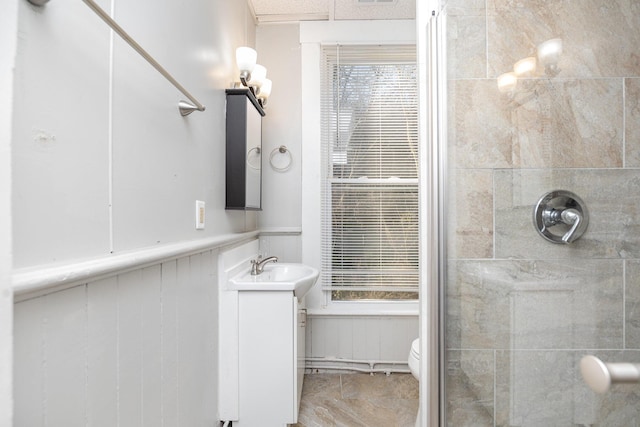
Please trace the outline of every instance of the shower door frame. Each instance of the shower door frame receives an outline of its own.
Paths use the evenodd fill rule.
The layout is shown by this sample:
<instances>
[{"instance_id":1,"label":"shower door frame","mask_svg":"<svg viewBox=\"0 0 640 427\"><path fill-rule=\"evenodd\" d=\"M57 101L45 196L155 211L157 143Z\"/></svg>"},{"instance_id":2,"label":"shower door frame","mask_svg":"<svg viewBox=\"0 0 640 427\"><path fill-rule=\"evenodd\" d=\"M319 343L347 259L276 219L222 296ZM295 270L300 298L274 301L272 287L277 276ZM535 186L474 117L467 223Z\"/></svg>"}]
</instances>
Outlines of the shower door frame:
<instances>
[{"instance_id":1,"label":"shower door frame","mask_svg":"<svg viewBox=\"0 0 640 427\"><path fill-rule=\"evenodd\" d=\"M444 286L446 279L446 205L445 201L446 175L446 76L445 43L445 18L440 12L439 0L416 1L416 15L420 102L419 126L421 147L420 162L420 199L421 224L420 239L421 262L420 335L420 373L420 425L424 427L445 426L446 402L444 375L445 360L444 331Z\"/></svg>"}]
</instances>

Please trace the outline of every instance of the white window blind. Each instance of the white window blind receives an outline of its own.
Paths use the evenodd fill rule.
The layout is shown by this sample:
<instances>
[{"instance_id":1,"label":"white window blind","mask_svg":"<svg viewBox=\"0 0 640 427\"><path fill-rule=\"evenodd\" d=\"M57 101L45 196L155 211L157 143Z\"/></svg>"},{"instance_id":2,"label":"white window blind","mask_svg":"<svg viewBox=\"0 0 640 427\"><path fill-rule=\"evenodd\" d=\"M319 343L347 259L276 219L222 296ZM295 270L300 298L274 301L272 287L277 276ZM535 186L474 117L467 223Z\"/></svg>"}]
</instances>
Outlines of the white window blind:
<instances>
[{"instance_id":1,"label":"white window blind","mask_svg":"<svg viewBox=\"0 0 640 427\"><path fill-rule=\"evenodd\" d=\"M416 299L418 290L418 147L417 74L415 46L383 46L323 46L323 59L321 97L323 177L322 204L322 282L324 289L330 291L333 300Z\"/></svg>"}]
</instances>

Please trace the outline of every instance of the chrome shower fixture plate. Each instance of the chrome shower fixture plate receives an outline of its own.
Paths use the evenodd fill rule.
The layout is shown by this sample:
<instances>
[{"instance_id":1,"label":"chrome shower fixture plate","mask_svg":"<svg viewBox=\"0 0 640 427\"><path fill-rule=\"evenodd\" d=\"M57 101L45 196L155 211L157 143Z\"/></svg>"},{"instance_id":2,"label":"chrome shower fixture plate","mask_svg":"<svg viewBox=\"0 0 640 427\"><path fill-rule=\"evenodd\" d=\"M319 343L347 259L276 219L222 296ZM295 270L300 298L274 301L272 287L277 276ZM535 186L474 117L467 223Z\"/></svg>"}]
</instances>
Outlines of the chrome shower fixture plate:
<instances>
[{"instance_id":1,"label":"chrome shower fixture plate","mask_svg":"<svg viewBox=\"0 0 640 427\"><path fill-rule=\"evenodd\" d=\"M569 191L563 190L555 190L542 195L534 209L533 216L534 225L536 229L543 238L553 243L564 244L572 243L583 235L587 228L589 220L589 214L583 201L575 194Z\"/></svg>"}]
</instances>

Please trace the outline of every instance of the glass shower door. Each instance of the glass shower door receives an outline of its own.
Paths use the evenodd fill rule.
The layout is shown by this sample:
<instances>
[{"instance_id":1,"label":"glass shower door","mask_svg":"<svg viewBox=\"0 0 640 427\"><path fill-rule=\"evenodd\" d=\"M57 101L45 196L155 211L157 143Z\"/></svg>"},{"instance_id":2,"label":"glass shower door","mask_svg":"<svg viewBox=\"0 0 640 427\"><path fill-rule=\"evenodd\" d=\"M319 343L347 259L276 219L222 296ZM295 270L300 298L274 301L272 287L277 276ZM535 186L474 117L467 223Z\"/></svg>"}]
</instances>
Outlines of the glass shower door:
<instances>
[{"instance_id":1,"label":"glass shower door","mask_svg":"<svg viewBox=\"0 0 640 427\"><path fill-rule=\"evenodd\" d=\"M640 426L640 385L618 385L605 394L594 393L585 383L579 371L579 360L590 353L607 362L640 362L640 3L636 0L445 0L440 18L446 21L446 93L447 134L446 191L446 276L441 290L444 295L444 354L445 425L453 426ZM583 199L590 216L585 235L570 243L545 241L534 226L534 208L541 197L553 190L571 191Z\"/></svg>"}]
</instances>

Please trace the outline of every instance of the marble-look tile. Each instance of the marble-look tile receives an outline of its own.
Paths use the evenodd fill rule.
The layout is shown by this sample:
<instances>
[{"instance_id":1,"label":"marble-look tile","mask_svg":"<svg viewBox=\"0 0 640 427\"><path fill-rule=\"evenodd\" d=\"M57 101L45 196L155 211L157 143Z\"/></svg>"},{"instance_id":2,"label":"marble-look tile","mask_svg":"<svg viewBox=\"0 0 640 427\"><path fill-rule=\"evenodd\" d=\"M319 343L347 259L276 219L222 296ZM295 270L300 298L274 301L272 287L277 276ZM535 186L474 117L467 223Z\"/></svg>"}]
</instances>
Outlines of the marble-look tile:
<instances>
[{"instance_id":1,"label":"marble-look tile","mask_svg":"<svg viewBox=\"0 0 640 427\"><path fill-rule=\"evenodd\" d=\"M486 0L442 0L441 3L442 8L448 12L454 10L463 12L466 14L480 13L484 14L486 9Z\"/></svg>"},{"instance_id":2,"label":"marble-look tile","mask_svg":"<svg viewBox=\"0 0 640 427\"><path fill-rule=\"evenodd\" d=\"M623 283L622 262L611 260L550 260L528 261L505 260L501 261L453 261L449 263L447 295L446 344L448 349L560 349L583 348L621 348L623 343L622 328Z\"/></svg>"},{"instance_id":3,"label":"marble-look tile","mask_svg":"<svg viewBox=\"0 0 640 427\"><path fill-rule=\"evenodd\" d=\"M631 349L640 349L640 260L626 260L625 278L625 347Z\"/></svg>"},{"instance_id":4,"label":"marble-look tile","mask_svg":"<svg viewBox=\"0 0 640 427\"><path fill-rule=\"evenodd\" d=\"M448 154L450 158L450 167L461 168L507 168L512 166L512 143L514 130L508 110L508 99L501 96L497 88L496 81L492 80L457 80L449 82L448 93Z\"/></svg>"},{"instance_id":5,"label":"marble-look tile","mask_svg":"<svg viewBox=\"0 0 640 427\"><path fill-rule=\"evenodd\" d=\"M496 355L496 426L566 426L575 425L573 421L573 408L575 399L576 369L574 352L570 351L498 351Z\"/></svg>"},{"instance_id":6,"label":"marble-look tile","mask_svg":"<svg viewBox=\"0 0 640 427\"><path fill-rule=\"evenodd\" d=\"M372 375L364 374L312 374L305 377L298 422L294 427L385 427L391 425L401 427L414 427L418 408L418 382L409 374L392 374L388 376L381 374Z\"/></svg>"},{"instance_id":7,"label":"marble-look tile","mask_svg":"<svg viewBox=\"0 0 640 427\"><path fill-rule=\"evenodd\" d=\"M446 45L447 53L447 67L449 79L472 78L486 78L487 71L486 48L486 19L484 14L478 15L452 15L447 17L447 41Z\"/></svg>"},{"instance_id":8,"label":"marble-look tile","mask_svg":"<svg viewBox=\"0 0 640 427\"><path fill-rule=\"evenodd\" d=\"M314 375L306 375L303 385L303 394L305 399L312 401L318 396L321 398L332 399L339 399L342 397L341 382L341 374L316 374Z\"/></svg>"},{"instance_id":9,"label":"marble-look tile","mask_svg":"<svg viewBox=\"0 0 640 427\"><path fill-rule=\"evenodd\" d=\"M353 375L341 375L342 387L342 397L346 399L360 399L364 398L387 399L418 399L417 381L412 375L404 374L396 374L387 376L383 374L370 375L351 374Z\"/></svg>"},{"instance_id":10,"label":"marble-look tile","mask_svg":"<svg viewBox=\"0 0 640 427\"><path fill-rule=\"evenodd\" d=\"M450 212L448 230L450 231L448 253L449 258L491 258L493 254L493 171L484 169L457 169L452 171L453 175L449 189L450 198L449 203Z\"/></svg>"},{"instance_id":11,"label":"marble-look tile","mask_svg":"<svg viewBox=\"0 0 640 427\"><path fill-rule=\"evenodd\" d=\"M447 425L456 427L473 426L493 426L494 414L494 351L470 350L472 351L447 351L446 387L447 393Z\"/></svg>"},{"instance_id":12,"label":"marble-look tile","mask_svg":"<svg viewBox=\"0 0 640 427\"><path fill-rule=\"evenodd\" d=\"M640 78L625 79L625 167L640 167Z\"/></svg>"},{"instance_id":13,"label":"marble-look tile","mask_svg":"<svg viewBox=\"0 0 640 427\"><path fill-rule=\"evenodd\" d=\"M495 204L495 253L498 258L548 259L603 258L640 258L640 174L640 170L634 169L601 170L567 169L553 170L505 170L495 171L495 188L494 192ZM540 197L550 191L559 189L571 191L583 199L589 213L589 225L584 235L569 245L555 244L547 241L539 235L533 224L533 210Z\"/></svg>"},{"instance_id":14,"label":"marble-look tile","mask_svg":"<svg viewBox=\"0 0 640 427\"><path fill-rule=\"evenodd\" d=\"M563 42L563 52L559 60L560 77L633 77L640 76L640 27L640 3L635 0L571 0L557 1L535 0L488 0L487 8L488 22L489 75L494 77L511 70L514 63L521 58L535 54L536 48L541 42L554 38L561 38Z\"/></svg>"},{"instance_id":15,"label":"marble-look tile","mask_svg":"<svg viewBox=\"0 0 640 427\"><path fill-rule=\"evenodd\" d=\"M613 79L557 81L543 80L527 80L513 100L498 91L496 79L486 80L461 80L452 82L450 89L450 147L456 168L540 168L549 167L572 168L580 167L599 168L622 166L623 113L622 108L623 90L619 80Z\"/></svg>"}]
</instances>

